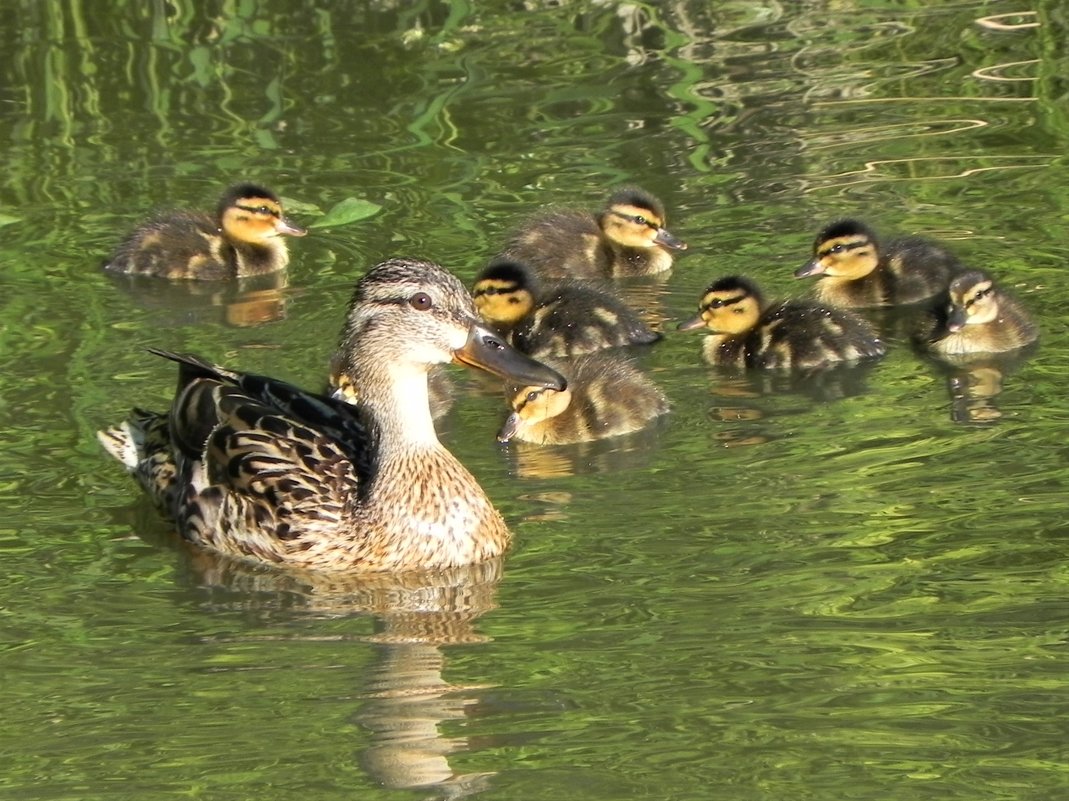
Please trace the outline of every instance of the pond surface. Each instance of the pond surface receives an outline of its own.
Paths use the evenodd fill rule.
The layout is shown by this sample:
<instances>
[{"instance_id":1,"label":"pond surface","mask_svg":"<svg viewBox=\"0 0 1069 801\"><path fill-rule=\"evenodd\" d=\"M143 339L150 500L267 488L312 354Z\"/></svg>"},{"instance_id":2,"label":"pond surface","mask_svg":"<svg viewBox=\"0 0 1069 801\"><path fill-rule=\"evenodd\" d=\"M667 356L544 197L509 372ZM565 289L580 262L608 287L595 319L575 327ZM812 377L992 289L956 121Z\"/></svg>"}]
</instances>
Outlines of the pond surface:
<instances>
[{"instance_id":1,"label":"pond surface","mask_svg":"<svg viewBox=\"0 0 1069 801\"><path fill-rule=\"evenodd\" d=\"M683 799L1055 799L1069 795L1069 672L1066 533L1069 207L1066 23L1063 3L946 2L380 3L245 0L84 3L8 0L0 33L2 333L3 503L1 794L18 799L290 798ZM164 408L175 372L143 348L172 348L315 387L322 382L355 276L390 254L432 257L469 281L523 216L550 202L596 208L613 186L639 183L665 199L673 231L691 245L667 280L628 287L667 337L641 359L674 406L664 423L634 437L564 448L499 447L493 436L506 410L496 387L466 374L441 434L509 519L517 541L504 563L434 578L318 582L215 563L185 550L93 436L133 407ZM991 269L1037 316L1042 342L1026 360L951 370L919 358L894 330L888 357L866 369L792 381L718 373L700 362L701 336L674 332L713 277L744 272L775 295L805 292L791 277L824 222L859 215L886 233L919 233L948 241L966 262ZM294 244L286 280L270 287L171 288L109 281L98 266L129 227L154 208L212 206L224 186L247 177L277 189L302 225L350 197L381 204L381 212L356 224L320 227Z\"/></svg>"}]
</instances>

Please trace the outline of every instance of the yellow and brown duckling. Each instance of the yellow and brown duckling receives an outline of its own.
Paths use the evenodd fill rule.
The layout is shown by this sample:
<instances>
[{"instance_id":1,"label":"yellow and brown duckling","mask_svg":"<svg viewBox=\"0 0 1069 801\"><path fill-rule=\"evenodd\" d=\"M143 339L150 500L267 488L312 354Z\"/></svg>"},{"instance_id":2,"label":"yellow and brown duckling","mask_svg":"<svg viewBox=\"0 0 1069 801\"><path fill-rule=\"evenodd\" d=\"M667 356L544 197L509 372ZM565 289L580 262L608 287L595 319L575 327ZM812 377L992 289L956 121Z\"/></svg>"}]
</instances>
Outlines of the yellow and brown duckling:
<instances>
[{"instance_id":1,"label":"yellow and brown duckling","mask_svg":"<svg viewBox=\"0 0 1069 801\"><path fill-rule=\"evenodd\" d=\"M815 298L821 302L842 307L874 307L912 304L925 300L945 291L953 275L961 270L962 266L954 254L939 244L920 237L901 237L882 244L872 229L858 220L845 219L831 223L819 232L813 246L813 258L795 272L795 278L819 276L815 289Z\"/></svg>"},{"instance_id":2,"label":"yellow and brown duckling","mask_svg":"<svg viewBox=\"0 0 1069 801\"><path fill-rule=\"evenodd\" d=\"M214 216L201 212L180 210L163 213L139 226L120 246L105 266L106 271L119 274L146 275L176 280L218 280L262 275L283 269L288 263L289 256L284 236L305 236L306 231L285 219L279 197L266 188L248 182L230 187L220 200Z\"/></svg>"},{"instance_id":3,"label":"yellow and brown duckling","mask_svg":"<svg viewBox=\"0 0 1069 801\"><path fill-rule=\"evenodd\" d=\"M598 287L578 281L561 281L543 285L525 264L506 259L497 259L477 276L472 292L476 308L484 320L509 337L512 344L528 355L568 358L609 348L651 344L661 339L661 334L650 328L637 313L607 287Z\"/></svg>"},{"instance_id":4,"label":"yellow and brown duckling","mask_svg":"<svg viewBox=\"0 0 1069 801\"><path fill-rule=\"evenodd\" d=\"M987 272L970 269L957 276L951 283L943 306L929 323L929 329L921 339L926 348L934 354L949 357L956 357L984 353L1000 353L1025 347L1038 339L1038 329L1020 302L1001 290Z\"/></svg>"},{"instance_id":5,"label":"yellow and brown duckling","mask_svg":"<svg viewBox=\"0 0 1069 801\"><path fill-rule=\"evenodd\" d=\"M174 520L181 535L197 546L229 556L313 570L386 571L441 569L483 561L503 554L511 538L504 522L472 475L438 441L428 408L427 371L432 365L452 361L532 385L566 389L562 376L514 349L479 324L468 292L458 279L434 263L395 258L373 267L358 281L345 324L344 369L360 389L358 405L305 391L279 380L232 371L195 357L156 352L179 363L179 387L170 413L135 412L126 422L98 433L103 446L124 465Z\"/></svg>"},{"instance_id":6,"label":"yellow and brown duckling","mask_svg":"<svg viewBox=\"0 0 1069 801\"><path fill-rule=\"evenodd\" d=\"M585 355L569 361L546 360L546 364L554 368L566 378L568 387L561 390L518 383L507 387L506 396L512 410L498 434L498 441L516 440L547 445L586 442L630 433L640 430L669 410L668 400L660 388L628 359L618 353L604 351Z\"/></svg>"},{"instance_id":7,"label":"yellow and brown duckling","mask_svg":"<svg viewBox=\"0 0 1069 801\"><path fill-rule=\"evenodd\" d=\"M843 362L850 363L884 355L886 347L869 323L851 311L798 300L778 301L769 305L755 283L743 277L729 276L716 281L708 287L699 303L699 316L678 326L680 330L708 329L711 333L704 342L703 353L709 364L750 368L820 368Z\"/></svg>"},{"instance_id":8,"label":"yellow and brown duckling","mask_svg":"<svg viewBox=\"0 0 1069 801\"><path fill-rule=\"evenodd\" d=\"M667 230L665 209L661 201L645 190L629 186L613 193L602 211L595 213L566 209L550 209L532 218L513 233L502 255L531 266L539 275L549 278L577 278L581 279L651 275L669 270L673 263L672 251L686 249L687 245Z\"/></svg>"}]
</instances>

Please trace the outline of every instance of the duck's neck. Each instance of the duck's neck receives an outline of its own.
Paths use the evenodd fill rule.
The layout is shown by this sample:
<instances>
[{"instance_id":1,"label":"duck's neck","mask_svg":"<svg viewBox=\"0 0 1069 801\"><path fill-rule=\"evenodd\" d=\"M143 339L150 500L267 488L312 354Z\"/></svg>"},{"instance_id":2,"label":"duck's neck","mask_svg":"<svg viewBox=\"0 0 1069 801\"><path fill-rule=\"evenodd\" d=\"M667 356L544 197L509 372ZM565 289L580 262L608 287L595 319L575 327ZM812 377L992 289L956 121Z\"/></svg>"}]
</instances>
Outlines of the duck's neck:
<instances>
[{"instance_id":1,"label":"duck's neck","mask_svg":"<svg viewBox=\"0 0 1069 801\"><path fill-rule=\"evenodd\" d=\"M441 446L434 428L429 406L428 376L426 368L387 363L374 365L372 372L379 375L369 375L366 380L357 382L365 403L373 412L382 429L384 449L391 450L396 446L399 450L409 452L415 449L437 449Z\"/></svg>"},{"instance_id":2,"label":"duck's neck","mask_svg":"<svg viewBox=\"0 0 1069 801\"><path fill-rule=\"evenodd\" d=\"M233 249L235 271L238 278L265 274L280 270L288 264L288 250L283 240L277 236L259 244L231 241L230 244Z\"/></svg>"}]
</instances>

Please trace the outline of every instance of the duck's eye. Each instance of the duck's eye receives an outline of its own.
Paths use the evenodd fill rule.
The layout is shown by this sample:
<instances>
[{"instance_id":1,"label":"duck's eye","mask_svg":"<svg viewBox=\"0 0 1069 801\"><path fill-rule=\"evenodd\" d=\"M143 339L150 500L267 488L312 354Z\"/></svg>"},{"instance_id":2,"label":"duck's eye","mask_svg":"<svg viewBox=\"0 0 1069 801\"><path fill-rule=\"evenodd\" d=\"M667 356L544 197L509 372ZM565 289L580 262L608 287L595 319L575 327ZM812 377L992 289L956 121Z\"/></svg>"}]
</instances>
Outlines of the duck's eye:
<instances>
[{"instance_id":1,"label":"duck's eye","mask_svg":"<svg viewBox=\"0 0 1069 801\"><path fill-rule=\"evenodd\" d=\"M635 215L633 218L634 222L639 225L644 225L649 224L647 220L644 216L640 215Z\"/></svg>"},{"instance_id":2,"label":"duck's eye","mask_svg":"<svg viewBox=\"0 0 1069 801\"><path fill-rule=\"evenodd\" d=\"M529 391L525 397L526 402L533 402L537 400L540 393L537 391Z\"/></svg>"},{"instance_id":3,"label":"duck's eye","mask_svg":"<svg viewBox=\"0 0 1069 801\"><path fill-rule=\"evenodd\" d=\"M425 311L430 309L433 304L431 297L427 294L422 292L419 292L410 297L408 301L411 307L419 311Z\"/></svg>"}]
</instances>

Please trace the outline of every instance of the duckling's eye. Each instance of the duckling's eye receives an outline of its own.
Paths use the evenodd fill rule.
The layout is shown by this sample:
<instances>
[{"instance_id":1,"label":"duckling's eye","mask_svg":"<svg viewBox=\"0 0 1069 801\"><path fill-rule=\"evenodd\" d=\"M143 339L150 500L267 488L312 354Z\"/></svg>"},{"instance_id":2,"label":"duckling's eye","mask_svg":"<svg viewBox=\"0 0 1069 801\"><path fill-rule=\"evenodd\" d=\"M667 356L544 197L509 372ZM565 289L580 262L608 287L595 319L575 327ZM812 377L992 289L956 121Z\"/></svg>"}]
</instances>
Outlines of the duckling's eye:
<instances>
[{"instance_id":1,"label":"duckling's eye","mask_svg":"<svg viewBox=\"0 0 1069 801\"><path fill-rule=\"evenodd\" d=\"M408 302L411 307L419 311L425 311L430 309L433 304L431 297L427 294L422 292L419 292L410 297Z\"/></svg>"},{"instance_id":2,"label":"duckling's eye","mask_svg":"<svg viewBox=\"0 0 1069 801\"><path fill-rule=\"evenodd\" d=\"M639 225L644 225L649 224L647 220L644 216L640 215L636 215L632 218L634 222Z\"/></svg>"},{"instance_id":3,"label":"duckling's eye","mask_svg":"<svg viewBox=\"0 0 1069 801\"><path fill-rule=\"evenodd\" d=\"M540 393L537 391L529 391L525 397L526 402L533 402L537 400Z\"/></svg>"}]
</instances>

